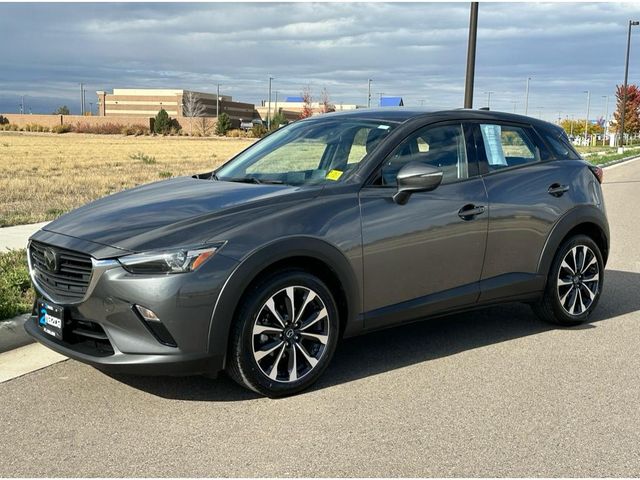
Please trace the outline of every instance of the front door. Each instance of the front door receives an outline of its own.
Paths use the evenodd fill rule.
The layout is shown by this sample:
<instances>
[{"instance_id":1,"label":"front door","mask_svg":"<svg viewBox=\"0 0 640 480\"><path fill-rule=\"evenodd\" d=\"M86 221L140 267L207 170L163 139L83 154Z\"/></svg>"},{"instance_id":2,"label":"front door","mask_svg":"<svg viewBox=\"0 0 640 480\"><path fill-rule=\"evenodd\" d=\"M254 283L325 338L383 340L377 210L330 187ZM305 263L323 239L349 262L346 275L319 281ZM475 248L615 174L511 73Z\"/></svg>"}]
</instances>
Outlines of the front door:
<instances>
[{"instance_id":1,"label":"front door","mask_svg":"<svg viewBox=\"0 0 640 480\"><path fill-rule=\"evenodd\" d=\"M483 265L488 223L487 198L483 181L478 174L472 133L458 123L428 125L408 136L383 163L375 177L360 193L363 244L365 328L373 328L412 319L448 308L474 304L479 294L479 281ZM391 197L396 191L396 176L401 167L410 161L420 161L440 168L443 172L443 183L433 191L414 193L405 205L396 204ZM469 139L472 147L467 149Z\"/></svg>"}]
</instances>

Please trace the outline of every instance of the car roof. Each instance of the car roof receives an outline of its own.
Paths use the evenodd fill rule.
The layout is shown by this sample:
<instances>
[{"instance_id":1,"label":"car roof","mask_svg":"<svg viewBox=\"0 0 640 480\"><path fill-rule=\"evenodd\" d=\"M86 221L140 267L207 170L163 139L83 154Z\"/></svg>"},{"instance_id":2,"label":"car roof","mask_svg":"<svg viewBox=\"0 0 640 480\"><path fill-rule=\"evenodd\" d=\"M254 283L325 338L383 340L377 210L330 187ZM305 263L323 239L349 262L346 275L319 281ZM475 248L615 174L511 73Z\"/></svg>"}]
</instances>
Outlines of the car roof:
<instances>
[{"instance_id":1,"label":"car roof","mask_svg":"<svg viewBox=\"0 0 640 480\"><path fill-rule=\"evenodd\" d=\"M459 120L467 120L506 121L529 124L539 126L545 128L560 128L553 124L531 117L511 113L496 111L467 109L431 110L425 108L407 107L384 107L380 108L366 108L337 112L311 117L311 119L319 119L323 117L329 116L333 118L341 117L362 120L371 120L398 123L403 123L417 117L422 117L426 120L432 119L434 121Z\"/></svg>"}]
</instances>

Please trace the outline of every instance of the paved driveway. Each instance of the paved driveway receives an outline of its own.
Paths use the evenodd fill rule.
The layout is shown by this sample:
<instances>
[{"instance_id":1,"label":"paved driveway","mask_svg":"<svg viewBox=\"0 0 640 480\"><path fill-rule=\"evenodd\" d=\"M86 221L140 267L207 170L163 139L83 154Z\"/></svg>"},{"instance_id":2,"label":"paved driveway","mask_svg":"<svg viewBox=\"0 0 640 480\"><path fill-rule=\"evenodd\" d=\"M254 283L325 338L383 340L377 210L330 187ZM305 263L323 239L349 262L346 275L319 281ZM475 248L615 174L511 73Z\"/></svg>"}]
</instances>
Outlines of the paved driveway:
<instances>
[{"instance_id":1,"label":"paved driveway","mask_svg":"<svg viewBox=\"0 0 640 480\"><path fill-rule=\"evenodd\" d=\"M640 160L607 170L605 193L612 229L612 248L603 298L591 323L575 329L553 329L537 320L525 305L500 306L478 312L424 322L343 342L334 362L315 389L295 397L276 401L255 397L224 378L212 382L202 378L112 378L77 362L67 361L0 385L0 441L5 450L0 461L0 476L224 476L228 475L479 476L640 476L640 272Z\"/></svg>"}]
</instances>

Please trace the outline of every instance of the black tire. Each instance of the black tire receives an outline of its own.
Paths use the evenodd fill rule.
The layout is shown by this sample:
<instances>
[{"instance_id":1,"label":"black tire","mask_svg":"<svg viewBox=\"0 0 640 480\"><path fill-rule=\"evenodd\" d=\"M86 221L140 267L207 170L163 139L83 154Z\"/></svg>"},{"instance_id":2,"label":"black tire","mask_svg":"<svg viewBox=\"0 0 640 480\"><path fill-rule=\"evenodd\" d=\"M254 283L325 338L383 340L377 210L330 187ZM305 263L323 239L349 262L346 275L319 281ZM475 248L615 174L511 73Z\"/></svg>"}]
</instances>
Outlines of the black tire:
<instances>
[{"instance_id":1,"label":"black tire","mask_svg":"<svg viewBox=\"0 0 640 480\"><path fill-rule=\"evenodd\" d=\"M337 306L331 292L321 280L308 272L297 269L287 269L268 276L256 283L242 298L230 335L229 355L226 369L229 376L239 384L260 394L270 397L280 397L295 394L307 388L315 382L327 367L335 351L340 331ZM262 336L254 333L254 328L259 328L265 322L277 326L275 317L267 308L266 302L274 298L278 313L287 311L286 298L282 304L278 302L286 288L295 286L298 290L294 295L299 297L297 306L303 314L309 311L317 314L323 303L327 313L326 321L317 321L313 328L326 327L327 337L324 346L312 338L303 340L302 330L295 330L300 336L299 342L291 338L290 343L279 333L269 333L269 342L263 350L283 339L284 345L280 354L280 347L272 353L257 361L254 351ZM274 361L276 376L289 374L289 378L273 379L266 375L264 362ZM316 299L303 308L305 288L317 294ZM304 350L305 356L314 351L317 356L317 363L313 366L303 356L302 349L293 343L298 343ZM308 371L298 378L298 372L306 361ZM291 381L292 363L296 366L296 377ZM288 325L289 317L285 312L280 318ZM307 341L312 342L309 350L303 345ZM301 318L299 325L301 329L305 321ZM296 325L292 323L287 332ZM280 361L288 363L283 365Z\"/></svg>"},{"instance_id":2,"label":"black tire","mask_svg":"<svg viewBox=\"0 0 640 480\"><path fill-rule=\"evenodd\" d=\"M565 326L572 326L584 323L596 307L602 292L604 277L604 264L601 252L597 244L589 237L585 235L577 235L568 239L562 244L557 252L549 272L543 297L531 306L538 317L547 322ZM598 281L581 283L583 278L594 278L595 265L589 268L590 275L581 275L575 265L576 275L570 275L571 269L562 266L565 278L578 276L574 284L563 285L559 278L560 269L566 256L576 247L578 252L587 252L582 264L589 264L591 258L588 252L583 247L589 249L595 256ZM575 313L571 314L570 309L571 301L575 296L577 301L582 302L584 294L584 300L590 301L589 305L578 304L575 308ZM592 300L588 293L595 291L595 295ZM564 305L561 301L562 297L566 298ZM579 298L577 290L581 290ZM584 305L584 311L579 312ZM580 266L580 259L576 261Z\"/></svg>"}]
</instances>

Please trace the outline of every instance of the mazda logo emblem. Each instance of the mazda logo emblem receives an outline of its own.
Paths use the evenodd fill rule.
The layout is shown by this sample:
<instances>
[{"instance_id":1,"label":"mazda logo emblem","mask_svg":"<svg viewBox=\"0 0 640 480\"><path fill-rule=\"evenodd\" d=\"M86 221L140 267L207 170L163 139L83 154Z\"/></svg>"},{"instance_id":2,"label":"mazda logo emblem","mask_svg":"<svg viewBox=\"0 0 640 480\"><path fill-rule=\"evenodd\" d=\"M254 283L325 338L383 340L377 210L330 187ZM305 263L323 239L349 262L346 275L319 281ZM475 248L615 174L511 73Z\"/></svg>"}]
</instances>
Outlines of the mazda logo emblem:
<instances>
[{"instance_id":1,"label":"mazda logo emblem","mask_svg":"<svg viewBox=\"0 0 640 480\"><path fill-rule=\"evenodd\" d=\"M45 266L49 271L53 272L57 272L59 265L58 256L56 252L50 248L44 249L44 262Z\"/></svg>"}]
</instances>

